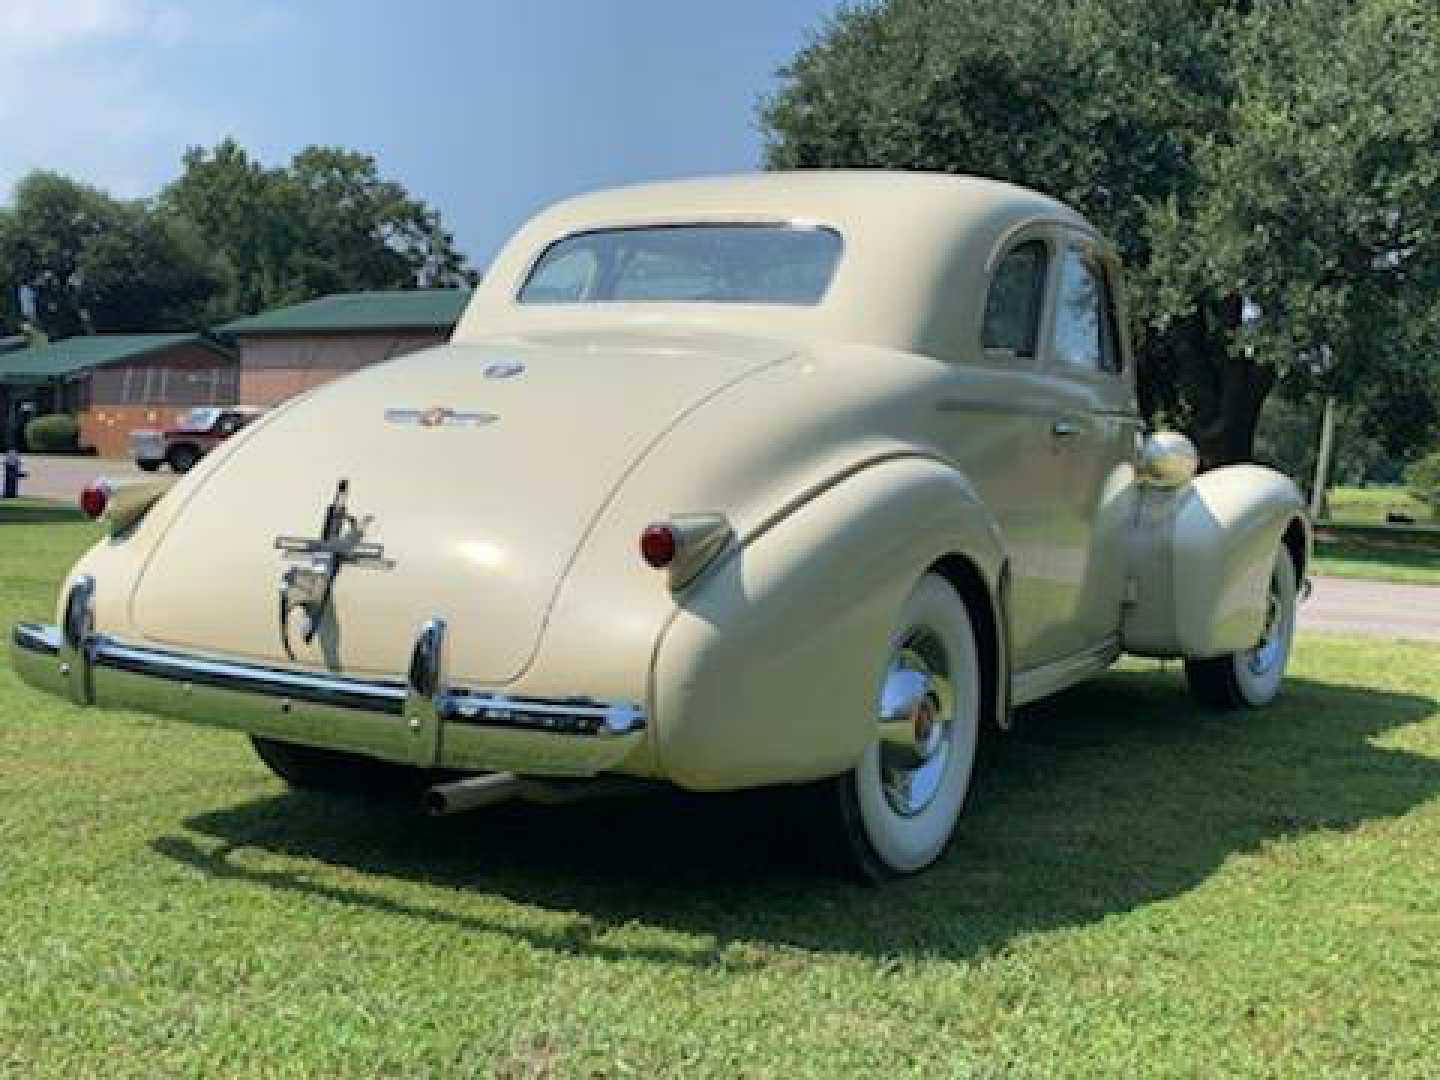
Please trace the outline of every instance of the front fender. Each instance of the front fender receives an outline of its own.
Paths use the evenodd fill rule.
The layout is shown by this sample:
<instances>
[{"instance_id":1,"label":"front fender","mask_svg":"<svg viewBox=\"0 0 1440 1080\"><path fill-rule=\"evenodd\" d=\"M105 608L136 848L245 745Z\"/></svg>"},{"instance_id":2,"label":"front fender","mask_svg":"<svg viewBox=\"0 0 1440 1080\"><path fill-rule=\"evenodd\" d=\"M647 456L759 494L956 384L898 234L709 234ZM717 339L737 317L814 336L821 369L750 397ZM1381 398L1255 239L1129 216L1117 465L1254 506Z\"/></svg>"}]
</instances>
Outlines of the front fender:
<instances>
[{"instance_id":1,"label":"front fender","mask_svg":"<svg viewBox=\"0 0 1440 1080\"><path fill-rule=\"evenodd\" d=\"M996 526L966 479L952 467L931 458L907 457L875 463L833 485L774 524L714 568L683 595L658 644L653 672L654 744L660 772L683 787L717 790L817 779L851 768L874 735L876 696L898 610L918 578L941 559L958 554L969 560L993 598L997 595L1004 553Z\"/></svg>"},{"instance_id":2,"label":"front fender","mask_svg":"<svg viewBox=\"0 0 1440 1080\"><path fill-rule=\"evenodd\" d=\"M1143 493L1129 547L1129 563L1134 592L1123 621L1122 644L1128 652L1153 656L1210 657L1253 647L1262 632L1271 570L1283 543L1297 560L1297 576L1303 576L1309 557L1312 532L1302 497L1291 479L1273 470L1253 464L1217 468L1174 490L1147 488Z\"/></svg>"}]
</instances>

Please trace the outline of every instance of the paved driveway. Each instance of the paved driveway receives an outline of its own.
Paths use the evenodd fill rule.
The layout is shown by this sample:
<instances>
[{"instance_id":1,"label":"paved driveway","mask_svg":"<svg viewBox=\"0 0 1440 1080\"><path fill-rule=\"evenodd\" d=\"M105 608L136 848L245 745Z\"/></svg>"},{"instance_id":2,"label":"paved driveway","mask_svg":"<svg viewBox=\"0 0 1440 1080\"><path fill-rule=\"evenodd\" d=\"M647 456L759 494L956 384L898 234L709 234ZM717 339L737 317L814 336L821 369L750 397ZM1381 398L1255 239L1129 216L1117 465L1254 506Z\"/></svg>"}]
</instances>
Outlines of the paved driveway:
<instances>
[{"instance_id":1,"label":"paved driveway","mask_svg":"<svg viewBox=\"0 0 1440 1080\"><path fill-rule=\"evenodd\" d=\"M1313 578L1313 591L1308 601L1300 606L1299 629L1369 634L1424 640L1440 641L1440 587L1336 578Z\"/></svg>"},{"instance_id":2,"label":"paved driveway","mask_svg":"<svg viewBox=\"0 0 1440 1080\"><path fill-rule=\"evenodd\" d=\"M158 474L148 474L141 471L129 460L102 459L93 457L27 454L22 457L28 475L21 483L20 493L24 496L58 500L72 503L77 499L82 488L97 477L105 477L117 485L168 475L168 470Z\"/></svg>"}]
</instances>

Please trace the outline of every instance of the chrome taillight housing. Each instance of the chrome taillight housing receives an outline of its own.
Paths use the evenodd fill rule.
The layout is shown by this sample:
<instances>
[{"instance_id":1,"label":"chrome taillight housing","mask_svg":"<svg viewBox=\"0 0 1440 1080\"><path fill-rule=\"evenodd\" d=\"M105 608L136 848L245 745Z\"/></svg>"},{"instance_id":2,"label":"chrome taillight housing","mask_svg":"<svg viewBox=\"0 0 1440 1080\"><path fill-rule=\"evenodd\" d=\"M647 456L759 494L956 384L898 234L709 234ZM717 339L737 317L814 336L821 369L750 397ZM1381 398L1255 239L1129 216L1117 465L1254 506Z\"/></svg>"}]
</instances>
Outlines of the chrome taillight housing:
<instances>
[{"instance_id":1,"label":"chrome taillight housing","mask_svg":"<svg viewBox=\"0 0 1440 1080\"><path fill-rule=\"evenodd\" d=\"M101 517L109 504L113 489L109 481L102 477L94 480L81 489L78 501L80 508L85 515L93 520Z\"/></svg>"},{"instance_id":2,"label":"chrome taillight housing","mask_svg":"<svg viewBox=\"0 0 1440 1080\"><path fill-rule=\"evenodd\" d=\"M688 584L727 547L734 533L727 519L722 514L703 513L699 514L675 514L647 526L642 530L639 540L640 555L653 568L667 570L671 589L679 589Z\"/></svg>"},{"instance_id":3,"label":"chrome taillight housing","mask_svg":"<svg viewBox=\"0 0 1440 1080\"><path fill-rule=\"evenodd\" d=\"M103 522L111 535L122 533L140 521L176 482L172 479L127 484L116 487L103 477L84 487L79 498L79 505L86 516Z\"/></svg>"}]
</instances>

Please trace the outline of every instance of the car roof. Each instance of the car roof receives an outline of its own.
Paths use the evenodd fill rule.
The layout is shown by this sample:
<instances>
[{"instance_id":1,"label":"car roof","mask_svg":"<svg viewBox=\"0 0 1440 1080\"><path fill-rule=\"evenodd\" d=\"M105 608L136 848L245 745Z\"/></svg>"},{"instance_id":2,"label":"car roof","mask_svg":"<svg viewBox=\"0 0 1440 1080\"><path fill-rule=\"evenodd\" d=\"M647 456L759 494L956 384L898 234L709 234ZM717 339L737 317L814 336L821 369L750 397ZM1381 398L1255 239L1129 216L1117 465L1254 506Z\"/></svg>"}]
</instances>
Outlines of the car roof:
<instances>
[{"instance_id":1,"label":"car roof","mask_svg":"<svg viewBox=\"0 0 1440 1080\"><path fill-rule=\"evenodd\" d=\"M776 220L811 219L843 226L873 214L900 215L916 225L973 219L1004 211L1020 214L1038 211L1079 220L1079 216L1059 201L1032 190L1001 181L977 176L883 170L803 170L742 174L645 183L579 195L557 203L542 213L547 225L564 229L606 221L621 223L694 216L768 217Z\"/></svg>"},{"instance_id":2,"label":"car roof","mask_svg":"<svg viewBox=\"0 0 1440 1080\"><path fill-rule=\"evenodd\" d=\"M844 340L937 355L953 354L966 334L973 336L979 301L988 286L989 258L1009 234L1029 223L1050 222L1095 234L1084 218L1054 198L1019 186L981 177L890 171L814 170L756 173L641 184L572 197L541 212L517 232L492 264L452 338L459 343L492 334L631 321L642 315L742 329L747 323L768 333ZM844 250L830 289L815 306L676 304L589 304L520 305L515 299L534 261L550 244L579 231L682 223L775 222L834 228L843 238Z\"/></svg>"}]
</instances>

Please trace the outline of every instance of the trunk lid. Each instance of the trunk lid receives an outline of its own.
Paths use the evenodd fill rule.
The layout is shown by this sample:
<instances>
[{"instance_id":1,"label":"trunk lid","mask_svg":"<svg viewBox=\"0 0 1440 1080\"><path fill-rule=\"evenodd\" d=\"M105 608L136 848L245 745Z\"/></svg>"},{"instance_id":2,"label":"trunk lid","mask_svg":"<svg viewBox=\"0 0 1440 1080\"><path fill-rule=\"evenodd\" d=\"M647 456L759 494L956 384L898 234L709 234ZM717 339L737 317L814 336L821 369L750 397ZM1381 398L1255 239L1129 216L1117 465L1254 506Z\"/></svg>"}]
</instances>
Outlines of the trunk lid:
<instances>
[{"instance_id":1,"label":"trunk lid","mask_svg":"<svg viewBox=\"0 0 1440 1080\"><path fill-rule=\"evenodd\" d=\"M554 595L586 532L625 473L668 427L710 394L785 356L779 343L716 336L630 336L502 340L442 347L363 371L298 402L244 437L193 491L157 544L132 596L132 624L148 640L197 651L285 663L278 618L279 575L295 561L275 548L278 536L319 538L323 515L341 479L348 480L348 509L362 526L364 542L383 546L382 560L343 565L335 580L327 617L310 645L292 632L296 662L356 674L392 674L405 670L417 628L432 616L446 619L450 677L488 684L509 682L522 673L536 649Z\"/></svg>"}]
</instances>

